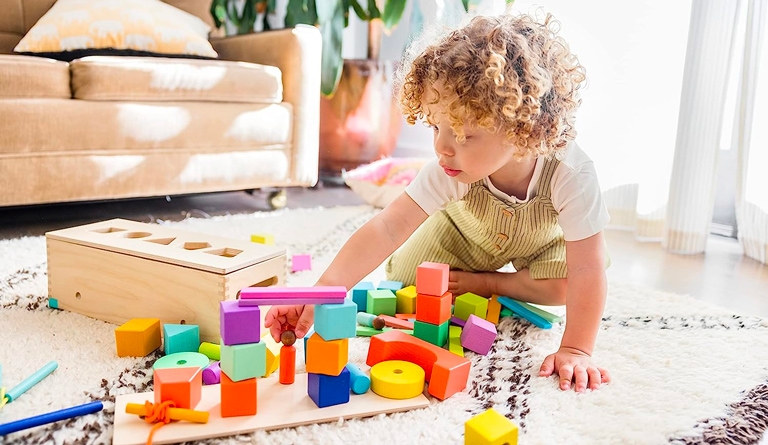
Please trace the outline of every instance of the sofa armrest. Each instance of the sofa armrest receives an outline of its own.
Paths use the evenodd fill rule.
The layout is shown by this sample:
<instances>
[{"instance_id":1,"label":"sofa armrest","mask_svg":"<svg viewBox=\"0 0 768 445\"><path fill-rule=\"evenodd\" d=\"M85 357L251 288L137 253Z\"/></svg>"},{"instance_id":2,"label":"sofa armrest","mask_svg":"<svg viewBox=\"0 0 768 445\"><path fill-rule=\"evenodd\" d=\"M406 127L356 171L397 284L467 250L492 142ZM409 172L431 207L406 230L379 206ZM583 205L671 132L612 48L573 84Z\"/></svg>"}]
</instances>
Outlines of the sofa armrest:
<instances>
[{"instance_id":1,"label":"sofa armrest","mask_svg":"<svg viewBox=\"0 0 768 445\"><path fill-rule=\"evenodd\" d=\"M249 62L278 67L282 73L284 101L292 104L294 114L292 163L290 181L298 185L315 185L318 179L320 90L321 57L321 35L316 27L305 25L298 25L293 28L241 35L210 40L221 59L228 60Z\"/></svg>"}]
</instances>

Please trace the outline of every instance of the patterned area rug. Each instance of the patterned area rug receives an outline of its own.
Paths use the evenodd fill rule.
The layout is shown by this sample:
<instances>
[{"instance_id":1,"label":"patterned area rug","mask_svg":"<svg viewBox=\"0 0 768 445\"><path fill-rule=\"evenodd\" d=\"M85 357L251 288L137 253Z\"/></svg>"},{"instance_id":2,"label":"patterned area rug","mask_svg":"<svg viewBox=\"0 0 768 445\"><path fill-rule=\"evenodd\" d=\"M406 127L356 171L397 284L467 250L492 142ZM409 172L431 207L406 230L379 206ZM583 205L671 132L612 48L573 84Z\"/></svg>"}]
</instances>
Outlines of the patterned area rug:
<instances>
[{"instance_id":1,"label":"patterned area rug","mask_svg":"<svg viewBox=\"0 0 768 445\"><path fill-rule=\"evenodd\" d=\"M687 297L610 282L609 296L595 355L599 363L611 371L614 381L600 390L580 394L558 391L556 378L540 378L537 371L544 357L556 349L565 325L543 331L522 320L510 318L501 321L499 337L488 357L467 353L473 363L468 389L444 401L433 399L427 409L398 414L300 427L205 441L210 444L254 442L277 444L369 443L373 437L377 443L463 443L463 422L491 406L519 425L521 444L711 443L756 444L768 428L768 321L757 317L738 315ZM116 358L114 350L114 325L47 307L45 242L43 236L0 241L0 358L5 386L11 386L50 360L58 360L59 368L48 378L0 412L0 423L100 399L105 407L103 412L18 433L0 439L4 443L86 444L111 442L115 395L151 390L151 365L161 354L145 358ZM244 240L254 232L269 232L292 253L311 253L314 270L289 275L288 285L312 285L350 235L377 212L371 207L365 206L294 210L189 220L167 224ZM368 340L360 337L350 342L350 360L364 366ZM384 277L380 267L368 277L376 282ZM303 371L303 364L297 362L297 371Z\"/></svg>"}]
</instances>

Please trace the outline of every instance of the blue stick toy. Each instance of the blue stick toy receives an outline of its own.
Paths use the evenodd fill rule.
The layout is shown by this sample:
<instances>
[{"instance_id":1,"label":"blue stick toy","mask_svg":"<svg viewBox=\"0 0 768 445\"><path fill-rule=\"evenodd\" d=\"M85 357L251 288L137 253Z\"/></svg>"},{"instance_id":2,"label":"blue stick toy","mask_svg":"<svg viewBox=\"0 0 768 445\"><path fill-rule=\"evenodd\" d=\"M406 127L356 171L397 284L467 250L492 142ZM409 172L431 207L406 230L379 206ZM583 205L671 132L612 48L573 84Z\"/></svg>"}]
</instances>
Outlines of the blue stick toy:
<instances>
[{"instance_id":1,"label":"blue stick toy","mask_svg":"<svg viewBox=\"0 0 768 445\"><path fill-rule=\"evenodd\" d=\"M89 414L103 410L103 406L101 401L96 401L90 403L64 409L32 417L15 421L0 425L0 437L11 433L30 428L67 419Z\"/></svg>"},{"instance_id":2,"label":"blue stick toy","mask_svg":"<svg viewBox=\"0 0 768 445\"><path fill-rule=\"evenodd\" d=\"M56 369L58 366L57 362L52 361L14 387L7 391L5 398L7 399L7 403L10 403L43 379Z\"/></svg>"}]
</instances>

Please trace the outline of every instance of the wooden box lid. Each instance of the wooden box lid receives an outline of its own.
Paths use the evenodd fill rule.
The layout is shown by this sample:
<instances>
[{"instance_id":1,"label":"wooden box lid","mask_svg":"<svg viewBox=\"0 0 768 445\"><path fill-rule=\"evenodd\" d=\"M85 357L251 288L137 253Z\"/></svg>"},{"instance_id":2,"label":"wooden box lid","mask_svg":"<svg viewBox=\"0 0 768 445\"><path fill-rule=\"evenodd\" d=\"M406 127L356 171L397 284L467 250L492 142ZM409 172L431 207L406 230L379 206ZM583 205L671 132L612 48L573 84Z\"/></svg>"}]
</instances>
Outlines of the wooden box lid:
<instances>
[{"instance_id":1,"label":"wooden box lid","mask_svg":"<svg viewBox=\"0 0 768 445\"><path fill-rule=\"evenodd\" d=\"M113 219L91 224L53 231L46 233L46 239L61 241L177 265L220 274L226 274L286 254L286 250L272 245L265 245L243 240L236 240L217 236L186 231L160 225L143 223L121 219Z\"/></svg>"}]
</instances>

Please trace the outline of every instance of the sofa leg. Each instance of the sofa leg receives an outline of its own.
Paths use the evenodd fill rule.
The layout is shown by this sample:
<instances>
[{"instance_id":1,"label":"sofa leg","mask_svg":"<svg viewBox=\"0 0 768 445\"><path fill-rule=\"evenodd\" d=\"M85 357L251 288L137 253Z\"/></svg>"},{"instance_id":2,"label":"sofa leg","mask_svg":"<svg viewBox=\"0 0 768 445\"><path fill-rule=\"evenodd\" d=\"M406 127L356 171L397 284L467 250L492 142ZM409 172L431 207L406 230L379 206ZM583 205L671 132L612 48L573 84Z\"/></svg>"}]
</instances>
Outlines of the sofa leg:
<instances>
[{"instance_id":1,"label":"sofa leg","mask_svg":"<svg viewBox=\"0 0 768 445\"><path fill-rule=\"evenodd\" d=\"M282 209L286 207L287 203L287 194L285 190L279 189L280 190L271 191L268 196L268 203L270 207L274 210Z\"/></svg>"}]
</instances>

